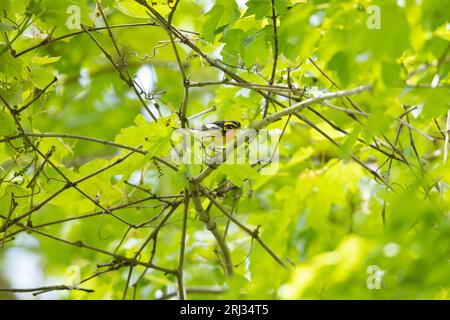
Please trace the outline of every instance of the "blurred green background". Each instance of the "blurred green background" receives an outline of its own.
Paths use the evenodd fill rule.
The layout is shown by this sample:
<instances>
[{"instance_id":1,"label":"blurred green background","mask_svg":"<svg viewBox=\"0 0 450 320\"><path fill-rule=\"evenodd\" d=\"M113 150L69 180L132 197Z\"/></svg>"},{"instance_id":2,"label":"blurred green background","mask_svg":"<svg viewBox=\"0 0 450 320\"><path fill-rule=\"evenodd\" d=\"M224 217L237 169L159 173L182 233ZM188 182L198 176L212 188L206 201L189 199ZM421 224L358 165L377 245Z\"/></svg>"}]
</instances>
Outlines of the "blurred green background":
<instances>
[{"instance_id":1,"label":"blurred green background","mask_svg":"<svg viewBox=\"0 0 450 320\"><path fill-rule=\"evenodd\" d=\"M374 90L351 98L368 115L359 122L341 110L318 104L301 114L340 144L338 148L309 126L295 117L290 118L279 146L279 171L265 176L249 168L216 170L204 183L212 189L226 177L241 189L219 200L227 209L234 208L237 218L252 229L260 226L260 236L290 267L284 270L248 235L231 223L227 238L235 266L235 275L226 278L218 260L215 241L190 206L187 232L185 278L189 299L449 299L450 276L450 160L444 161L447 115L449 108L449 2L444 0L416 1L377 1L275 0L278 56L274 84L305 89L309 97L337 89L328 78L344 90L372 82ZM80 10L81 23L92 28L105 26L93 0L36 1L1 0L0 7L0 95L12 106L25 104L57 76L58 81L21 115L21 122L27 132L72 134L109 140L151 151L146 157L135 153L127 161L82 183L82 190L108 207L146 197L147 193L125 183L139 184L157 195L179 194L186 185L186 171L175 173L150 161L150 155L167 156L171 126L180 126L176 113L183 100L183 81L168 35L162 27L141 24L153 21L142 6L132 0L100 1L110 26L126 26L112 29L129 72L143 90L147 105L160 119L157 124L150 119L131 88L124 83L107 58L85 32L20 53L46 40L81 30L68 28L72 4ZM251 83L266 85L271 75L275 50L271 0L182 0L171 21L177 28L194 32L184 34L206 54ZM25 230L4 242L0 251L0 288L27 288L68 283L75 277L86 278L99 270L97 265L110 262L110 256L67 245ZM23 213L62 187L55 170L47 165L31 200L26 185L33 175L34 155L24 148L24 139L0 142L0 215L8 216L13 193L18 204L14 214ZM191 126L222 119L239 120L245 128L261 118L264 99L253 90L221 84L190 89L187 111L188 118L213 106L217 109L190 121ZM35 139L43 153L56 146L52 159L70 179L76 179L105 166L126 152L100 143L61 138ZM113 252L129 227L105 214L43 227L43 232ZM59 291L40 295L16 294L18 298L87 299L121 299L129 272L125 267L88 280L82 287L94 289L94 293ZM96 211L96 206L71 188L59 195L33 214L33 226ZM155 264L175 269L178 259L182 212L180 205L159 234ZM153 299L176 293L176 277L150 269L127 298ZM182 64L191 82L222 81L225 76L190 48L176 42ZM157 215L161 208L155 199L120 211L120 217L137 224ZM132 257L155 225L129 232L117 253ZM389 158L366 145L385 137L394 142L409 165ZM0 140L19 132L3 104L0 110ZM394 188L390 191L350 157L355 154L368 167L386 178ZM106 30L92 32L96 40L119 61ZM223 231L228 221L214 206L210 213ZM157 1L155 9L167 18L171 8L163 1ZM408 117L414 130L395 119L411 108ZM330 101L339 108L352 108L348 100L342 99ZM282 132L286 119L271 124L267 129ZM316 111L350 134L345 136L313 111ZM144 267L136 267L130 283L134 284ZM141 260L150 258L150 247L142 252ZM1 236L21 230L16 225ZM312 59L327 75L322 74L308 59ZM270 105L269 114L279 110ZM0 298L12 298L3 291ZM232 199L240 194L238 204ZM285 96L278 99L289 104Z\"/></svg>"}]
</instances>

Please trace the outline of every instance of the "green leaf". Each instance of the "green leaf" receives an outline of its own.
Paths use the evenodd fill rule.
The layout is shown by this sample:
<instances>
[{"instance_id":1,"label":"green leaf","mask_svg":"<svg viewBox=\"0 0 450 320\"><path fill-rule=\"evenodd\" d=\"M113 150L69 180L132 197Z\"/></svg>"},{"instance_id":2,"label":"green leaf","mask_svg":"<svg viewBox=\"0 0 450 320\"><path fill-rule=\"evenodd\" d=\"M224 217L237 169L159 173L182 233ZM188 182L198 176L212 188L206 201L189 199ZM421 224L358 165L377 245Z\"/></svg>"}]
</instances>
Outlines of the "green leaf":
<instances>
[{"instance_id":1,"label":"green leaf","mask_svg":"<svg viewBox=\"0 0 450 320\"><path fill-rule=\"evenodd\" d=\"M351 157L353 153L353 148L358 139L361 129L359 126L355 126L354 128L342 144L341 143L340 150L340 154L342 159L345 160L349 160Z\"/></svg>"},{"instance_id":2,"label":"green leaf","mask_svg":"<svg viewBox=\"0 0 450 320\"><path fill-rule=\"evenodd\" d=\"M118 10L127 15L132 17L139 18L144 18L149 19L149 10L144 6L140 4L134 0L116 0L114 5ZM170 12L170 8L165 1L146 1L150 6L161 14L164 15ZM111 0L107 2L111 2Z\"/></svg>"},{"instance_id":3,"label":"green leaf","mask_svg":"<svg viewBox=\"0 0 450 320\"><path fill-rule=\"evenodd\" d=\"M114 5L117 1L115 0L102 0L102 3L101 3L104 8L113 7Z\"/></svg>"},{"instance_id":4,"label":"green leaf","mask_svg":"<svg viewBox=\"0 0 450 320\"><path fill-rule=\"evenodd\" d=\"M382 64L382 78L385 85L389 87L397 87L401 85L401 78L400 80L401 72L401 67L398 63L392 62L386 62Z\"/></svg>"},{"instance_id":5,"label":"green leaf","mask_svg":"<svg viewBox=\"0 0 450 320\"><path fill-rule=\"evenodd\" d=\"M0 66L0 75L3 75L4 77L21 79L22 77L22 62L20 59L16 59L12 57L10 53L8 51L3 53L4 54L0 56L1 61ZM4 48L4 45L0 44L0 52L2 52Z\"/></svg>"},{"instance_id":6,"label":"green leaf","mask_svg":"<svg viewBox=\"0 0 450 320\"><path fill-rule=\"evenodd\" d=\"M239 187L243 185L245 179L252 178L256 173L256 168L252 168L251 164L229 164L225 163L218 167L218 172L225 175L233 184Z\"/></svg>"},{"instance_id":7,"label":"green leaf","mask_svg":"<svg viewBox=\"0 0 450 320\"><path fill-rule=\"evenodd\" d=\"M60 138L46 138L41 140L39 144L39 148L44 152L42 153L46 153L49 151L54 147L54 151L51 156L52 161L59 163L66 157L67 157L72 154L73 154L71 147Z\"/></svg>"},{"instance_id":8,"label":"green leaf","mask_svg":"<svg viewBox=\"0 0 450 320\"><path fill-rule=\"evenodd\" d=\"M314 49L316 46L316 42L321 38L320 29L311 27L309 23L309 18L313 11L313 5L300 3L294 6L287 12L285 17L280 22L278 35L280 50L284 55L287 58L293 61L304 61L314 53Z\"/></svg>"},{"instance_id":9,"label":"green leaf","mask_svg":"<svg viewBox=\"0 0 450 320\"><path fill-rule=\"evenodd\" d=\"M366 128L366 139L367 141L373 137L375 135L385 131L388 129L389 125L392 121L391 119L384 114L383 114L382 110L382 106L380 105L378 109L374 110L370 115L367 121Z\"/></svg>"},{"instance_id":10,"label":"green leaf","mask_svg":"<svg viewBox=\"0 0 450 320\"><path fill-rule=\"evenodd\" d=\"M31 62L35 64L40 65L50 64L60 60L61 57L50 57L47 55L42 57L36 56L35 56L31 58Z\"/></svg>"},{"instance_id":11,"label":"green leaf","mask_svg":"<svg viewBox=\"0 0 450 320\"><path fill-rule=\"evenodd\" d=\"M246 38L242 41L244 45L245 49L243 52L243 59L245 64L249 66L258 63L264 65L268 60L269 55L263 53L269 53L267 42L267 36L269 30L270 35L272 32L270 28L267 27Z\"/></svg>"},{"instance_id":12,"label":"green leaf","mask_svg":"<svg viewBox=\"0 0 450 320\"><path fill-rule=\"evenodd\" d=\"M134 147L142 146L143 150L148 151L148 158L156 154L163 154L169 151L170 147L169 143L172 130L172 124L175 117L160 118L159 123L152 122L148 122L142 114L139 114L135 120L136 126L132 126L122 129L120 133L115 140L116 142Z\"/></svg>"},{"instance_id":13,"label":"green leaf","mask_svg":"<svg viewBox=\"0 0 450 320\"><path fill-rule=\"evenodd\" d=\"M10 106L14 106L22 104L23 100L22 93L23 95L23 89L21 84L16 82L9 86L9 88L5 89L0 88L0 95L7 101Z\"/></svg>"},{"instance_id":14,"label":"green leaf","mask_svg":"<svg viewBox=\"0 0 450 320\"><path fill-rule=\"evenodd\" d=\"M36 2L37 6L33 11L45 28L52 29L56 27L56 32L59 33L67 32L80 29L80 27L74 23L76 22L87 25L91 22L89 16L91 10L85 1L81 0L61 0L57 1L49 0L40 0L42 1Z\"/></svg>"},{"instance_id":15,"label":"green leaf","mask_svg":"<svg viewBox=\"0 0 450 320\"><path fill-rule=\"evenodd\" d=\"M10 8L10 1L12 0L4 0L0 2L0 12L8 12Z\"/></svg>"},{"instance_id":16,"label":"green leaf","mask_svg":"<svg viewBox=\"0 0 450 320\"><path fill-rule=\"evenodd\" d=\"M116 8L123 13L132 17L141 18L148 18L149 16L148 11L145 7L133 0L117 0L115 3L115 8Z\"/></svg>"},{"instance_id":17,"label":"green leaf","mask_svg":"<svg viewBox=\"0 0 450 320\"><path fill-rule=\"evenodd\" d=\"M7 32L15 29L15 27L14 26L4 22L0 22L0 32Z\"/></svg>"},{"instance_id":18,"label":"green leaf","mask_svg":"<svg viewBox=\"0 0 450 320\"><path fill-rule=\"evenodd\" d=\"M4 111L0 110L0 136L6 136L14 134L16 130L15 127L14 121L10 115Z\"/></svg>"},{"instance_id":19,"label":"green leaf","mask_svg":"<svg viewBox=\"0 0 450 320\"><path fill-rule=\"evenodd\" d=\"M30 74L31 80L34 85L38 88L40 89L44 89L54 78L53 72L45 68L39 68L31 71Z\"/></svg>"},{"instance_id":20,"label":"green leaf","mask_svg":"<svg viewBox=\"0 0 450 320\"><path fill-rule=\"evenodd\" d=\"M352 70L351 65L349 60L350 60L344 51L339 51L341 52L336 53L333 57L329 62L328 64L328 68L335 71L339 78L342 86L345 87L349 84L351 77Z\"/></svg>"},{"instance_id":21,"label":"green leaf","mask_svg":"<svg viewBox=\"0 0 450 320\"><path fill-rule=\"evenodd\" d=\"M257 20L261 19L265 17L272 17L272 0L249 0L246 4L247 8L248 8L243 17L252 16L250 15L255 15L255 19ZM274 2L275 6L275 10L277 17L283 17L287 9L287 0L275 0Z\"/></svg>"},{"instance_id":22,"label":"green leaf","mask_svg":"<svg viewBox=\"0 0 450 320\"><path fill-rule=\"evenodd\" d=\"M217 34L223 31L223 29L239 18L240 12L236 2L232 1L222 0L218 0L209 12L205 14L206 20L203 25L202 32L203 37L208 41L213 41Z\"/></svg>"},{"instance_id":23,"label":"green leaf","mask_svg":"<svg viewBox=\"0 0 450 320\"><path fill-rule=\"evenodd\" d=\"M244 34L244 31L240 29L230 29L223 33L223 37L219 41L226 43L221 52L221 54L225 62L235 65L239 63L240 59L240 55L244 50L243 42L241 40Z\"/></svg>"},{"instance_id":24,"label":"green leaf","mask_svg":"<svg viewBox=\"0 0 450 320\"><path fill-rule=\"evenodd\" d=\"M271 0L250 0L245 4L248 8L244 15L244 17L252 15L255 15L255 19L260 19L266 16L271 16L272 14L272 9Z\"/></svg>"},{"instance_id":25,"label":"green leaf","mask_svg":"<svg viewBox=\"0 0 450 320\"><path fill-rule=\"evenodd\" d=\"M398 7L395 3L388 1L380 2L381 22L380 29L368 29L365 25L351 30L355 30L352 46L359 46L362 53L369 47L373 58L375 59L379 57L399 57L409 44L409 25L405 14L405 10Z\"/></svg>"},{"instance_id":26,"label":"green leaf","mask_svg":"<svg viewBox=\"0 0 450 320\"><path fill-rule=\"evenodd\" d=\"M436 88L432 90L418 90L422 92L420 95L425 103L424 106L424 116L430 119L434 117L445 115L445 113L449 110L450 102L450 97L448 93L448 88L442 87L444 88Z\"/></svg>"}]
</instances>

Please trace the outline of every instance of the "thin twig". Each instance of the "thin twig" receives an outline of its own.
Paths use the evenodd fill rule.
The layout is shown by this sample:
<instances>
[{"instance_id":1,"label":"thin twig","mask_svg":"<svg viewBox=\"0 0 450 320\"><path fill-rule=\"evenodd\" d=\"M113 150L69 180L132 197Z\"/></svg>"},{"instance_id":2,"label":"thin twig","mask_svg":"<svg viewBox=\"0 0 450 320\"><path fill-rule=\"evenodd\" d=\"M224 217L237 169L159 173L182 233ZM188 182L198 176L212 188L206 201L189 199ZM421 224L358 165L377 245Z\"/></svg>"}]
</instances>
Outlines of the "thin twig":
<instances>
[{"instance_id":1,"label":"thin twig","mask_svg":"<svg viewBox=\"0 0 450 320\"><path fill-rule=\"evenodd\" d=\"M25 110L41 97L41 95L47 91L49 87L56 83L58 79L55 76L54 79L45 87L41 90L39 92L32 100L20 108L14 111L17 113L20 113Z\"/></svg>"},{"instance_id":2,"label":"thin twig","mask_svg":"<svg viewBox=\"0 0 450 320\"><path fill-rule=\"evenodd\" d=\"M191 194L193 203L200 220L204 223L206 227L212 234L216 240L222 254L224 262L224 269L226 274L229 275L233 274L233 265L230 252L228 246L225 241L222 235L215 222L211 220L210 214L204 209L199 196L199 185L196 183L191 183Z\"/></svg>"},{"instance_id":3,"label":"thin twig","mask_svg":"<svg viewBox=\"0 0 450 320\"><path fill-rule=\"evenodd\" d=\"M269 86L272 86L274 82L277 68L278 57L279 53L278 44L277 18L276 8L275 4L275 0L271 0L272 17L273 34L274 32L273 39L273 61L271 75L269 81ZM264 119L267 115L268 109L270 103L268 99L266 99L264 108L263 113L263 117ZM270 91L269 94L270 96Z\"/></svg>"},{"instance_id":4,"label":"thin twig","mask_svg":"<svg viewBox=\"0 0 450 320\"><path fill-rule=\"evenodd\" d=\"M450 127L450 109L447 113L447 119L445 133L445 137L444 150L443 163L445 164L447 162L449 146Z\"/></svg>"},{"instance_id":5,"label":"thin twig","mask_svg":"<svg viewBox=\"0 0 450 320\"><path fill-rule=\"evenodd\" d=\"M157 123L157 118L152 112L149 108L147 104L144 100L141 95L137 90L135 84L130 75L124 64L125 63L117 64L112 57L107 51L93 35L88 30L84 25L80 25L87 34L88 34L91 39L103 53L105 56L111 63L113 67L118 73L120 77L128 86L132 88L141 104L153 120ZM121 70L125 69L125 73Z\"/></svg>"},{"instance_id":6,"label":"thin twig","mask_svg":"<svg viewBox=\"0 0 450 320\"><path fill-rule=\"evenodd\" d=\"M179 300L186 300L187 298L186 294L186 290L184 282L184 267L185 255L186 241L187 221L189 206L190 198L187 187L185 193L183 204L184 205L183 210L183 219L181 232L180 249L179 259L177 271L178 294Z\"/></svg>"},{"instance_id":7,"label":"thin twig","mask_svg":"<svg viewBox=\"0 0 450 320\"><path fill-rule=\"evenodd\" d=\"M54 240L68 245L80 248L84 248L95 252L110 256L119 261L128 265L138 265L157 270L165 273L172 274L176 274L176 270L166 268L155 265L152 263L148 263L138 260L134 258L130 258L110 252L106 250L95 247L87 244L82 241L71 241L61 238L52 235L36 229L24 225L18 222L15 222L16 225L25 229L31 232Z\"/></svg>"},{"instance_id":8,"label":"thin twig","mask_svg":"<svg viewBox=\"0 0 450 320\"><path fill-rule=\"evenodd\" d=\"M122 300L126 300L126 297L130 282L133 270L133 265L130 265L129 268L129 270L126 282L125 287L122 298Z\"/></svg>"},{"instance_id":9,"label":"thin twig","mask_svg":"<svg viewBox=\"0 0 450 320\"><path fill-rule=\"evenodd\" d=\"M39 43L18 53L14 53L13 56L17 58L24 54L43 46L69 38L73 37L78 35L85 34L85 30L80 30L82 31L78 31L64 35L51 39L47 38L43 40ZM147 26L160 26L155 22L151 22L147 23L136 23L116 25L110 26L111 29L122 28L136 27ZM87 30L91 32L105 30L107 29L106 25L105 27L87 27Z\"/></svg>"},{"instance_id":10,"label":"thin twig","mask_svg":"<svg viewBox=\"0 0 450 320\"><path fill-rule=\"evenodd\" d=\"M198 186L202 193L204 195L228 218L240 228L248 234L260 244L275 260L279 264L284 267L287 265L263 242L259 235L259 228L254 229L256 230L251 230L243 224L233 216L227 212L228 211L216 201L213 196L208 189L199 184Z\"/></svg>"},{"instance_id":11,"label":"thin twig","mask_svg":"<svg viewBox=\"0 0 450 320\"><path fill-rule=\"evenodd\" d=\"M90 293L95 292L95 290L83 288L64 285L56 285L54 286L49 286L33 288L0 288L0 292L7 292L20 293L35 292L34 296L35 295L40 294L45 292L54 291L68 290L69 291L82 291Z\"/></svg>"},{"instance_id":12,"label":"thin twig","mask_svg":"<svg viewBox=\"0 0 450 320\"><path fill-rule=\"evenodd\" d=\"M216 107L215 105L198 113L189 117L188 120L189 121L193 120L194 119L202 116L210 112L215 111L216 111Z\"/></svg>"},{"instance_id":13,"label":"thin twig","mask_svg":"<svg viewBox=\"0 0 450 320\"><path fill-rule=\"evenodd\" d=\"M26 132L22 134L22 133L12 136L5 137L0 139L0 143L22 138L23 136L45 138L61 138L88 141L106 145L108 145L123 149L130 150L144 155L148 153L144 150L121 144L103 139L77 135L61 133L34 133Z\"/></svg>"},{"instance_id":14,"label":"thin twig","mask_svg":"<svg viewBox=\"0 0 450 320\"><path fill-rule=\"evenodd\" d=\"M227 289L223 287L208 287L199 286L195 287L190 287L186 288L186 292L188 293L197 294L219 294L223 293L227 291ZM174 297L178 294L175 292L171 293L168 293L158 298L157 300L166 300Z\"/></svg>"}]
</instances>

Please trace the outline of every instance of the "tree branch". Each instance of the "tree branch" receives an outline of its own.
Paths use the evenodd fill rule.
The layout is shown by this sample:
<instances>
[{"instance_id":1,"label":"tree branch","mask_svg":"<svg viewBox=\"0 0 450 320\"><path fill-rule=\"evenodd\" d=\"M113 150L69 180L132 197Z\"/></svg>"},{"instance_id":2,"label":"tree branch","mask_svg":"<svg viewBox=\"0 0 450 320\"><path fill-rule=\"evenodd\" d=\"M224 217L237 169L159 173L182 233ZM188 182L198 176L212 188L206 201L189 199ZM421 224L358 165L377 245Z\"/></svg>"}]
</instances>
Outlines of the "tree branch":
<instances>
[{"instance_id":1,"label":"tree branch","mask_svg":"<svg viewBox=\"0 0 450 320\"><path fill-rule=\"evenodd\" d=\"M305 100L272 114L254 124L249 128L257 131L282 118L282 117L294 114L303 120L307 119L297 113L310 105L322 102L322 101L340 97L352 95L371 90L373 86L369 85L365 85L353 89L334 92L327 93L322 95ZM209 166L193 179L196 182L201 182L213 172L217 167L213 167ZM233 150L241 145L245 142L244 138L240 139L238 138L238 142L227 148L226 155L230 154ZM328 135L319 129L323 136L328 136ZM315 127L310 121L307 122L310 126ZM368 170L372 173L373 173L373 170ZM358 163L362 164L366 168L363 164L359 161Z\"/></svg>"},{"instance_id":2,"label":"tree branch","mask_svg":"<svg viewBox=\"0 0 450 320\"><path fill-rule=\"evenodd\" d=\"M209 213L203 208L199 195L199 186L195 183L191 183L191 194L195 209L198 215L200 220L204 223L207 229L212 233L218 244L222 253L224 261L224 270L227 275L231 275L233 272L233 266L229 249L223 237L218 228L216 223L212 221Z\"/></svg>"},{"instance_id":3,"label":"tree branch","mask_svg":"<svg viewBox=\"0 0 450 320\"><path fill-rule=\"evenodd\" d=\"M185 254L186 240L187 222L189 206L190 198L187 187L185 191L183 211L183 219L181 232L180 249L179 259L177 271L178 295L179 300L186 300L187 298L186 294L186 290L184 282L184 268Z\"/></svg>"},{"instance_id":4,"label":"tree branch","mask_svg":"<svg viewBox=\"0 0 450 320\"><path fill-rule=\"evenodd\" d=\"M106 145L114 146L115 147L132 151L145 155L147 152L139 148L136 148L103 139L77 135L61 133L35 133L25 132L25 133L7 137L0 139L0 143L7 142L12 140L21 138L24 136L32 137L49 138L62 138L80 140L88 141Z\"/></svg>"},{"instance_id":5,"label":"tree branch","mask_svg":"<svg viewBox=\"0 0 450 320\"><path fill-rule=\"evenodd\" d=\"M95 292L95 290L83 288L64 285L57 285L53 286L49 286L33 288L0 288L0 292L6 292L21 293L36 292L32 295L36 295L51 291L60 291L64 290L71 291L75 290L76 291L82 291L90 293Z\"/></svg>"},{"instance_id":6,"label":"tree branch","mask_svg":"<svg viewBox=\"0 0 450 320\"><path fill-rule=\"evenodd\" d=\"M217 202L211 194L206 188L199 184L198 186L202 193L229 219L254 239L272 256L277 263L286 268L286 264L266 245L260 237L258 228L254 230L251 230L239 221Z\"/></svg>"}]
</instances>

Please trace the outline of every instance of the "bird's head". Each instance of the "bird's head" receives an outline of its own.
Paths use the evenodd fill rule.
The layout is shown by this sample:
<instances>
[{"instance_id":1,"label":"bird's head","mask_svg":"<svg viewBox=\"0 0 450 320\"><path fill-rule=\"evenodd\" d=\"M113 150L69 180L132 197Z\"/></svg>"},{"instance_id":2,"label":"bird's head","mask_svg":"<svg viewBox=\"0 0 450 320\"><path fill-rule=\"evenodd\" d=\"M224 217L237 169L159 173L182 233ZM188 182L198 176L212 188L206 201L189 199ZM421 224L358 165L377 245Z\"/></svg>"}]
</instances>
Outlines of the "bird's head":
<instances>
[{"instance_id":1,"label":"bird's head","mask_svg":"<svg viewBox=\"0 0 450 320\"><path fill-rule=\"evenodd\" d=\"M239 121L231 120L227 120L225 121L218 121L214 122L214 124L222 128L225 130L239 129L241 128L241 124Z\"/></svg>"}]
</instances>

